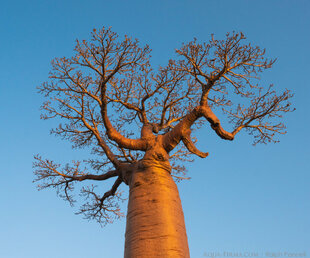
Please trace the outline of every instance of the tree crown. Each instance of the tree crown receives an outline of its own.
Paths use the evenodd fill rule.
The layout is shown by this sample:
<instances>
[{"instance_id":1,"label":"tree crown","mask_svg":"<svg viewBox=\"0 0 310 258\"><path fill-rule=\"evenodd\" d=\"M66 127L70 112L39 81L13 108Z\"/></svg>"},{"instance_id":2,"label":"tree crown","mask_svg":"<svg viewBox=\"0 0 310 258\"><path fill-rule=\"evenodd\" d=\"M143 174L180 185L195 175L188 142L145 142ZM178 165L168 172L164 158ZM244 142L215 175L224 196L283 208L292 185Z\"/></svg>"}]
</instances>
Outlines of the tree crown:
<instances>
[{"instance_id":1,"label":"tree crown","mask_svg":"<svg viewBox=\"0 0 310 258\"><path fill-rule=\"evenodd\" d=\"M254 137L254 144L272 142L277 142L276 134L285 134L285 125L279 121L283 114L293 110L289 101L292 95L288 89L278 95L274 90L272 85L266 88L258 85L260 73L266 69L271 68L275 61L265 57L265 50L247 43L243 33L227 33L225 40L217 40L212 36L209 42L199 43L196 39L183 45L176 50L177 58L169 61L167 65L154 70L150 63L150 48L146 46L141 47L138 41L126 36L122 39L109 28L103 28L92 32L90 41L76 41L75 55L70 58L55 58L52 62L52 69L48 80L39 87L40 92L48 99L42 104L42 119L61 118L61 122L57 128L52 129L52 133L71 141L74 147L79 148L89 146L97 158L62 166L36 155L35 169L36 181L43 181L39 188L55 187L59 194L72 204L74 200L71 194L77 181L100 181L115 177L115 181L110 190L100 196L95 190L94 186L82 187L81 192L88 200L81 208L79 213L85 214L86 218L93 218L104 224L122 215L116 201L121 198L117 190L122 182L127 183L133 171L142 167L156 164L173 173L177 181L184 178L184 166L176 161L191 160L191 153L203 158L209 154L196 149L191 136L191 129L209 124L212 130L222 139L231 140L244 128ZM230 132L225 130L215 113L222 111L234 128Z\"/></svg>"}]
</instances>

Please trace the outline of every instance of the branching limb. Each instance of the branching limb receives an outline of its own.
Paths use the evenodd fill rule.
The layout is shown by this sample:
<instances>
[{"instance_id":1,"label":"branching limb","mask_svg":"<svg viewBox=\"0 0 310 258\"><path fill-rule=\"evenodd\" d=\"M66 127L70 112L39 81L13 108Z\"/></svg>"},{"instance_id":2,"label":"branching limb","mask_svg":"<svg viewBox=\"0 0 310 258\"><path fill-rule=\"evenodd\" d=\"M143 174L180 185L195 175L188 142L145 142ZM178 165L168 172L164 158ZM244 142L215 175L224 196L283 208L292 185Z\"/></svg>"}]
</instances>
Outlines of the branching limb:
<instances>
[{"instance_id":1,"label":"branching limb","mask_svg":"<svg viewBox=\"0 0 310 258\"><path fill-rule=\"evenodd\" d=\"M252 81L259 79L258 74L272 66L275 60L269 59L265 57L265 50L258 47L254 47L250 44L244 44L245 36L241 33L232 33L227 35L225 40L215 40L213 37L208 44L200 44L196 40L183 45L177 52L183 59L174 63L177 65L169 67L179 72L183 72L195 80L201 89L200 100L197 106L192 108L188 115L184 116L179 122L167 135L167 139L171 143L167 145L169 150L173 149L181 137L186 137L186 133L192 124L202 116L210 123L211 127L220 138L227 140L233 140L236 134L244 128L252 134L253 134L255 139L254 143L260 142L273 141L274 135L284 133L282 123L267 121L275 117L281 117L281 114L292 110L288 101L292 96L288 91L277 97L274 92L269 89L262 95L262 88ZM230 118L230 122L235 123L233 132L229 132L223 128L220 121L211 108L220 106ZM237 111L227 111L227 106L233 105L232 101L228 98L232 92L239 96L251 100L251 104L249 108L245 108L238 106ZM218 95L210 96L211 93Z\"/></svg>"},{"instance_id":2,"label":"branching limb","mask_svg":"<svg viewBox=\"0 0 310 258\"><path fill-rule=\"evenodd\" d=\"M81 162L74 162L72 167L67 164L64 168L60 169L60 165L55 163L51 160L43 159L39 156L35 156L36 161L34 164L36 178L34 182L44 181L42 184L38 185L38 189L42 189L50 187L56 187L59 191L64 186L64 191L67 197L69 196L66 190L70 190L72 183L79 181L90 180L102 181L110 178L119 176L119 170L112 170L102 174L98 175L90 174L86 174L85 171L80 168ZM70 198L65 198L69 201L70 201Z\"/></svg>"},{"instance_id":3,"label":"branching limb","mask_svg":"<svg viewBox=\"0 0 310 258\"><path fill-rule=\"evenodd\" d=\"M105 180L119 175L119 170L112 170L100 175L89 174L85 174L85 171L81 170L80 166L82 162L73 162L73 166L66 165L63 169L59 169L60 165L55 163L52 161L47 159L43 159L38 155L34 157L36 161L33 166L36 168L35 175L37 175L37 179L34 181L38 181L44 179L53 177L55 178L68 179L73 181L95 180L100 181Z\"/></svg>"},{"instance_id":4,"label":"branching limb","mask_svg":"<svg viewBox=\"0 0 310 258\"><path fill-rule=\"evenodd\" d=\"M234 136L230 133L224 130L221 125L219 120L212 111L209 107L197 106L187 115L169 132L164 136L166 143L165 147L167 151L171 151L179 142L183 138L188 136L188 132L193 124L200 118L205 117L211 125L211 128L222 138L226 140L233 140Z\"/></svg>"},{"instance_id":5,"label":"branching limb","mask_svg":"<svg viewBox=\"0 0 310 258\"><path fill-rule=\"evenodd\" d=\"M120 210L119 206L113 197L117 199L122 200L119 193L116 192L122 181L119 176L114 183L111 189L105 193L102 197L95 193L95 187L93 186L82 189L82 195L85 196L85 199L90 200L82 206L77 214L84 214L85 219L93 219L97 220L100 224L104 225L108 223L112 223L114 218L119 218L125 216Z\"/></svg>"},{"instance_id":6,"label":"branching limb","mask_svg":"<svg viewBox=\"0 0 310 258\"><path fill-rule=\"evenodd\" d=\"M68 165L61 169L59 165L49 160L44 160L39 156L35 156L36 161L34 164L36 177L35 182L44 182L38 186L39 189L50 188L48 187L56 188L58 195L68 201L72 206L74 202L71 193L74 189L73 183L86 180L101 181L106 180L113 177L117 177L111 189L105 193L102 197L98 197L94 192L94 187L90 187L82 188L82 194L86 195L94 198L94 202L92 205L88 203L82 206L79 213L83 213L89 218L93 217L103 223L109 222L112 217L108 214L112 213L115 216L121 216L121 213L117 205L111 198L116 195L117 189L122 182L119 171L113 170L107 172L99 175L87 174L80 168L80 162L74 162L72 167Z\"/></svg>"},{"instance_id":7,"label":"branching limb","mask_svg":"<svg viewBox=\"0 0 310 258\"><path fill-rule=\"evenodd\" d=\"M50 83L43 83L40 88L40 92L43 93L53 101L53 105L50 101L45 102L41 109L46 110L46 114L42 116L45 119L57 117L64 119L69 122L65 126L61 125L54 131L57 135L61 135L72 140L75 144L75 146L81 146L90 142L93 137L97 140L98 144L104 151L109 160L117 167L119 162L100 134L98 129L98 125L100 122L94 106L101 103L99 98L92 93L88 89L93 82L93 80L88 77L83 77L79 71L74 72L74 67L71 67L73 61L68 59L63 58L61 59L56 59L53 63L53 70L50 77L54 80L58 80L61 83L54 83L54 81ZM85 130L78 130L81 128Z\"/></svg>"},{"instance_id":8,"label":"branching limb","mask_svg":"<svg viewBox=\"0 0 310 258\"><path fill-rule=\"evenodd\" d=\"M289 100L293 95L287 90L282 93L281 95L277 96L271 85L266 92L262 94L262 90L260 88L258 96L252 98L250 106L246 108L246 107L239 105L236 111L225 111L228 115L231 122L235 123L235 128L232 134L235 135L242 129L245 128L252 135L254 135L254 145L258 143L277 142L277 140L273 138L277 134L285 134L285 128L284 124L277 121L285 113L294 111L295 109L291 107Z\"/></svg>"}]
</instances>

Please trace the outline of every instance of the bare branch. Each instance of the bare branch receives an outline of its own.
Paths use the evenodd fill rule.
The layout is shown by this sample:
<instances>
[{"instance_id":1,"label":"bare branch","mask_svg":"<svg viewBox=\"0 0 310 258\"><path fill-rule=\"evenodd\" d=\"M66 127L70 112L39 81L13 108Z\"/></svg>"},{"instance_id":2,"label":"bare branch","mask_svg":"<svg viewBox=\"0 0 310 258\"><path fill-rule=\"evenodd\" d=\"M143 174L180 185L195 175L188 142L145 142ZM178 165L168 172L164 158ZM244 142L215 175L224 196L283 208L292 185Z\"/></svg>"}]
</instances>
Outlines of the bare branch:
<instances>
[{"instance_id":1,"label":"bare branch","mask_svg":"<svg viewBox=\"0 0 310 258\"><path fill-rule=\"evenodd\" d=\"M208 153L202 152L198 150L192 141L190 136L191 132L189 129L187 132L183 134L183 136L182 140L187 149L192 153L202 158L204 158L208 156Z\"/></svg>"},{"instance_id":2,"label":"bare branch","mask_svg":"<svg viewBox=\"0 0 310 258\"><path fill-rule=\"evenodd\" d=\"M95 188L94 186L83 188L81 193L85 198L87 200L93 200L91 201L87 201L80 209L76 214L83 214L85 218L89 220L94 219L98 222L103 226L108 223L112 223L114 218L120 218L125 215L120 211L119 205L115 202L115 198L120 200L124 200L120 197L120 193L116 193L117 188L118 188L122 181L120 178L117 178L111 189L107 192L101 197L97 196L99 195L94 192Z\"/></svg>"},{"instance_id":3,"label":"bare branch","mask_svg":"<svg viewBox=\"0 0 310 258\"><path fill-rule=\"evenodd\" d=\"M50 186L63 184L66 182L81 181L88 180L92 180L101 181L106 180L112 177L115 177L119 175L119 170L112 170L100 175L86 174L85 171L80 169L81 162L74 162L72 167L67 164L63 169L59 170L60 165L53 162L47 159L45 160L41 158L38 154L35 158L36 162L34 164L35 169L36 167L35 174L37 177L35 181L45 180L46 179L53 178L53 182L50 184L41 185L40 188L50 187Z\"/></svg>"}]
</instances>

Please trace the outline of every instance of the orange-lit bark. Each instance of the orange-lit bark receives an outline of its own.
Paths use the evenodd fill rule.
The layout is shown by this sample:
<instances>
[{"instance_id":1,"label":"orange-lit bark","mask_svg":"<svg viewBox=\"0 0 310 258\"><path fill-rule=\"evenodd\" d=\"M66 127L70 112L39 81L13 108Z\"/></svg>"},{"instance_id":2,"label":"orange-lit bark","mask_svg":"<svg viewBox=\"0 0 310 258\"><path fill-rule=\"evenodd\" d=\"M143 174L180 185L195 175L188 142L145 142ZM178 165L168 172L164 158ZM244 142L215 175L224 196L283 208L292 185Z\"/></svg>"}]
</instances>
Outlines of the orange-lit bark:
<instances>
[{"instance_id":1,"label":"orange-lit bark","mask_svg":"<svg viewBox=\"0 0 310 258\"><path fill-rule=\"evenodd\" d=\"M155 166L143 169L139 169L133 173L129 183L130 191L127 218L125 248L124 258L131 258L142 257L140 258L161 257L173 258L182 257L190 257L182 207L177 187L170 174L166 169Z\"/></svg>"}]
</instances>

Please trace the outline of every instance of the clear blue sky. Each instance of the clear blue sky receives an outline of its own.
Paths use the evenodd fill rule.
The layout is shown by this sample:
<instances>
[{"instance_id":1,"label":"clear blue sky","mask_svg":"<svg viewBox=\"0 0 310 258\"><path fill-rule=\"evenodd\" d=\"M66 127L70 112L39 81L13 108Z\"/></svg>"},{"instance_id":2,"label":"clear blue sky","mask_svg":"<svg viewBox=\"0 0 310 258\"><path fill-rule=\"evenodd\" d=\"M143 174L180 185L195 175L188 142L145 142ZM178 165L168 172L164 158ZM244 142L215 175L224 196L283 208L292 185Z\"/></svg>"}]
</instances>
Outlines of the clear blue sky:
<instances>
[{"instance_id":1,"label":"clear blue sky","mask_svg":"<svg viewBox=\"0 0 310 258\"><path fill-rule=\"evenodd\" d=\"M0 89L0 115L1 119L0 140L0 258L103 258L117 258L123 255L125 219L102 228L94 222L89 222L74 214L74 209L57 197L53 190L37 192L33 179L32 169L33 155L39 153L57 161L68 161L85 155L72 150L69 143L49 135L49 129L57 124L39 120L39 109L42 99L35 87L47 79L51 61L54 57L71 56L75 38L87 39L91 30L103 26L110 26L121 35L128 34L152 46L154 65L165 64L180 44L195 37L201 40L207 40L212 32L220 38L228 31L243 31L250 41L266 49L269 56L278 58L274 68L263 75L262 83L274 83L279 91L289 87L295 94L293 102L297 110L284 118L288 131L279 144L251 146L252 138L243 132L234 142L223 141L206 129L201 129L198 134L201 149L209 151L210 156L204 160L198 159L188 167L192 180L179 184L185 216L191 254L193 258L204 257L204 252L247 251L259 252L261 258L265 252L306 252L310 257L310 196L309 135L310 121L309 117L310 95L309 71L310 50L310 0L271 0L250 1L246 0L223 1L209 0L127 1L69 0L40 1L31 0L27 1L2 1L0 11Z\"/></svg>"}]
</instances>

